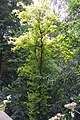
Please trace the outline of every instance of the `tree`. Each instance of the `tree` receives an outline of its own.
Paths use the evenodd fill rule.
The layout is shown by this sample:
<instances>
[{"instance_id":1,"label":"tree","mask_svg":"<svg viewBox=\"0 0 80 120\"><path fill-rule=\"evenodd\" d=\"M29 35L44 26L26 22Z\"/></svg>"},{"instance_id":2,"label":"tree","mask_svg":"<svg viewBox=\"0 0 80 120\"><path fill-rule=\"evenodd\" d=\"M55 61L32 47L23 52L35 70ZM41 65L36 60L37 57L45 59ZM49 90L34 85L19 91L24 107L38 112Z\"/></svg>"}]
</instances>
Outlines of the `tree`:
<instances>
[{"instance_id":1,"label":"tree","mask_svg":"<svg viewBox=\"0 0 80 120\"><path fill-rule=\"evenodd\" d=\"M11 46L8 45L8 43L9 37L15 35L15 32L17 33L18 32L19 33L21 33L17 31L21 31L18 29L17 30L17 26L19 28L20 25L18 19L13 15L12 14L12 10L17 7L16 4L17 1L15 0L13 3L13 0L12 1L4 0L3 1L1 0L0 5L1 6L0 9L1 13L0 16L1 20L0 21L0 28L1 26L0 33L0 47L1 45L0 50L0 78L3 84L7 85L9 82L11 78L9 69L8 68L6 72L6 67L10 68L7 66L10 64L11 65L12 63L10 62L9 61L10 61L10 59L12 52L10 52ZM3 82L4 78L6 82ZM10 63L8 65L8 61ZM14 32L12 31L16 31ZM7 74L8 72L8 76Z\"/></svg>"},{"instance_id":2,"label":"tree","mask_svg":"<svg viewBox=\"0 0 80 120\"><path fill-rule=\"evenodd\" d=\"M16 10L13 11L18 17L20 19L20 23L25 26L27 24L28 31L26 33L24 32L21 36L17 38L13 38L14 47L13 50L18 52L19 55L25 55L26 56L25 59L24 63L18 68L19 76L21 76L25 79L24 80L22 80L26 82L27 90L25 103L28 109L28 111L29 119L31 120L40 119L38 120L46 119L49 117L47 116L48 110L48 105L50 105L48 102L48 101L52 96L48 94L49 89L48 85L48 81L52 80L54 76L62 71L61 67L57 66L58 60L62 59L67 60L73 57L74 55L74 51L72 51L72 47L69 36L67 40L65 40L66 36L66 34L64 38L64 34L62 28L66 23L64 21L61 25L58 19L50 9L48 4L47 1L42 2L41 0L40 4L32 4L29 6L27 6L20 2L17 4L23 7L23 9L22 11ZM23 53L21 54L21 51L23 51Z\"/></svg>"},{"instance_id":3,"label":"tree","mask_svg":"<svg viewBox=\"0 0 80 120\"><path fill-rule=\"evenodd\" d=\"M16 47L14 47L14 50L19 49L24 49L27 54L26 62L23 65L23 66L18 69L22 76L27 79L26 84L28 89L27 96L28 102L27 100L26 104L28 108L29 114L29 118L30 120L37 119L43 120L41 119L47 119L47 98L48 100L47 91L47 76L49 75L48 71L51 72L47 69L49 69L50 62L51 52L49 49L50 47L48 46L52 43L49 42L51 41L48 36L47 34L52 34L52 28L55 32L57 29L57 17L52 13L49 14L49 12L48 3L47 5L45 1L43 6L41 3L40 6L36 6L32 4L31 6L26 6L22 3L18 3L25 9L25 11L21 11L18 16L21 20L21 24L22 23L26 24L24 22L28 21L28 31L26 35L23 35L18 38L17 39L15 43L17 42ZM53 70L53 67L52 68Z\"/></svg>"},{"instance_id":4,"label":"tree","mask_svg":"<svg viewBox=\"0 0 80 120\"><path fill-rule=\"evenodd\" d=\"M18 76L17 77L17 72L16 72L19 65L19 61L17 53L15 55L11 50L11 48L12 46L8 44L9 37L13 36L17 36L20 35L23 30L25 31L24 28L20 28L20 24L18 19L12 14L12 10L18 7L16 6L17 0L1 0L0 3L0 19L1 17L0 22L0 100L6 99L6 96L10 94L9 90L7 89L11 89L11 86L12 82L16 80ZM12 113L13 112L8 110L12 108L9 108L9 106L7 106L7 108L6 112L11 115ZM24 4L30 4L31 1L30 0L28 1L24 1L24 0L22 1L26 3Z\"/></svg>"},{"instance_id":5,"label":"tree","mask_svg":"<svg viewBox=\"0 0 80 120\"><path fill-rule=\"evenodd\" d=\"M11 79L13 79L13 75L12 77L11 73L14 74L15 74L15 69L14 67L12 71L11 69L13 62L10 61L12 61L12 57L15 56L11 54L13 54L11 51L11 46L9 45L8 44L9 37L14 35L13 31L12 33L13 29L15 29L15 25L16 27L18 26L19 28L18 19L14 18L13 20L13 17L11 13L12 12L12 8L13 9L17 6L13 6L15 5L10 2L12 1L4 0L3 1L1 0L0 5L1 6L0 9L1 14L0 15L1 20L0 21L0 29L1 27L0 32L0 76L1 84L1 88L2 90L2 86L6 86L11 83Z\"/></svg>"}]
</instances>

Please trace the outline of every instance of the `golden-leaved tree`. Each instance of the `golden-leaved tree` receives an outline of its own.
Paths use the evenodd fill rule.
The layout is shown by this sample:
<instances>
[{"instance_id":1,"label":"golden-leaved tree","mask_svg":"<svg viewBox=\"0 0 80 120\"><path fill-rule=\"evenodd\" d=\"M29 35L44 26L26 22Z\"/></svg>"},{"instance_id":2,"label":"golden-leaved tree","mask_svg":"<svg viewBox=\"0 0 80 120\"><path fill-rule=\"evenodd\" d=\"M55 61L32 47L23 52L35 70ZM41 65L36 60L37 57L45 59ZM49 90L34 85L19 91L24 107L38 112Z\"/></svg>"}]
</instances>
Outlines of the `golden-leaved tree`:
<instances>
[{"instance_id":1,"label":"golden-leaved tree","mask_svg":"<svg viewBox=\"0 0 80 120\"><path fill-rule=\"evenodd\" d=\"M51 88L48 88L48 81L52 78L54 74L62 71L62 68L58 66L55 58L59 56L60 56L61 59L61 56L65 58L65 59L69 59L72 55L73 57L73 52L68 49L72 47L70 46L69 45L69 40L67 41L65 41L64 36L65 35L61 34L60 27L62 27L58 19L54 13L50 8L49 2L48 0L40 1L40 0L37 2L27 6L25 5L21 2L18 3L18 6L20 6L24 9L19 10L15 10L13 11L17 16L20 20L20 22L22 26L26 26L27 24L27 32L22 34L20 37L12 39L14 45L13 49L14 51L18 51L20 55L20 50L24 50L25 51L24 54L26 54L26 59L22 66L18 68L19 75L23 76L24 79L27 87L27 94L26 92L27 100L23 103L27 106L28 110L29 118L31 120L39 120L48 119L48 114L47 116L48 110L48 104L49 106L48 100L51 99L49 95L48 94L48 90Z\"/></svg>"}]
</instances>

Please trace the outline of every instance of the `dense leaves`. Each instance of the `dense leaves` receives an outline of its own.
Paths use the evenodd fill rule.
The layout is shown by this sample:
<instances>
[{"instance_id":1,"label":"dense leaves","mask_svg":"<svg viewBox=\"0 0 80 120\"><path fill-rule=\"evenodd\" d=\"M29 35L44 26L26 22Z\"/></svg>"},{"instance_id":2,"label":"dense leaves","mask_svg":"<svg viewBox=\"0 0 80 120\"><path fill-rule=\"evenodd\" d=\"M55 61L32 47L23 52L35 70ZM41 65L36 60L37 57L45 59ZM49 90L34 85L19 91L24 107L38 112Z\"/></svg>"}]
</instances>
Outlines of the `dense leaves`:
<instances>
[{"instance_id":1,"label":"dense leaves","mask_svg":"<svg viewBox=\"0 0 80 120\"><path fill-rule=\"evenodd\" d=\"M4 0L1 4L0 10L1 8L2 13L0 14L2 19L0 21L1 30L0 35L1 33L0 50L0 71L1 87L0 98L5 98L5 95L11 95L10 102L6 106L6 112L15 120L46 120L58 112L68 114L68 111L64 108L64 104L73 100L77 102L79 101L80 97L79 95L80 91L80 38L79 31L80 27L79 16L79 2L77 1L74 2L70 1L69 5L70 19L66 21L60 22L57 16L53 12L50 8L49 1L39 1L39 4L34 3L30 5L26 5L32 1L18 2L16 7L16 0L6 1ZM16 14L17 18L13 15ZM6 6L6 10L5 7L3 7ZM12 47L12 52L11 50ZM66 118L69 119L71 118Z\"/></svg>"}]
</instances>

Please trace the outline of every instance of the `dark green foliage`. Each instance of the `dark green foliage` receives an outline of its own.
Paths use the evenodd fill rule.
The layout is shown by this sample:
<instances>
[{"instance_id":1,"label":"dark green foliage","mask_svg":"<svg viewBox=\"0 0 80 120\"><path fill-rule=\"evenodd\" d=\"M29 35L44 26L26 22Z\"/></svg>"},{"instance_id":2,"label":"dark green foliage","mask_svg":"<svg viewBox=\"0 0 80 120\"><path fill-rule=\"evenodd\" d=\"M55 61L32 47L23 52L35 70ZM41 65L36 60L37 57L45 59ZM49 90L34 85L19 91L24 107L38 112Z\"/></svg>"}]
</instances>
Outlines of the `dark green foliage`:
<instances>
[{"instance_id":1,"label":"dark green foliage","mask_svg":"<svg viewBox=\"0 0 80 120\"><path fill-rule=\"evenodd\" d=\"M77 1L73 0L70 2L69 0L69 7L70 17L71 15L72 19L76 19L80 18L80 1L75 0Z\"/></svg>"},{"instance_id":2,"label":"dark green foliage","mask_svg":"<svg viewBox=\"0 0 80 120\"><path fill-rule=\"evenodd\" d=\"M17 52L15 55L11 50L12 45L10 45L8 44L9 38L15 35L16 36L20 35L21 34L23 33L20 31L24 30L25 31L23 27L21 29L20 26L19 19L16 18L15 15L12 14L12 10L18 7L16 5L17 1L16 0L12 1L14 0L8 1L10 0L0 0L0 100L6 99L6 96L12 93L8 90L14 80L15 81L17 78L17 72L16 72L19 65L19 64L23 63L18 58ZM10 116L13 114L15 114L15 115L12 116L16 116L17 113L19 117L19 114L21 113L18 113L23 110L21 110L19 111L19 105L16 109L16 114L13 111L12 113L12 107L14 110L15 105L13 106L8 105L6 111ZM30 1L25 1L27 4L27 2L30 3ZM10 108L10 112L9 110Z\"/></svg>"},{"instance_id":3,"label":"dark green foliage","mask_svg":"<svg viewBox=\"0 0 80 120\"><path fill-rule=\"evenodd\" d=\"M80 114L76 112L75 111L74 118L73 120L79 120L80 118ZM80 104L79 102L75 110L78 110L76 111L80 112Z\"/></svg>"},{"instance_id":4,"label":"dark green foliage","mask_svg":"<svg viewBox=\"0 0 80 120\"><path fill-rule=\"evenodd\" d=\"M4 90L9 93L10 93L12 97L11 97L10 101L11 99L11 103L8 103L6 107L6 112L15 120L19 119L20 120L25 119L23 120L27 120L29 116L28 117L28 112L27 108L25 104L26 101L27 103L27 87L26 80L24 80L24 82L22 77L18 77L18 79L13 82L12 85L13 86L7 87L9 88Z\"/></svg>"}]
</instances>

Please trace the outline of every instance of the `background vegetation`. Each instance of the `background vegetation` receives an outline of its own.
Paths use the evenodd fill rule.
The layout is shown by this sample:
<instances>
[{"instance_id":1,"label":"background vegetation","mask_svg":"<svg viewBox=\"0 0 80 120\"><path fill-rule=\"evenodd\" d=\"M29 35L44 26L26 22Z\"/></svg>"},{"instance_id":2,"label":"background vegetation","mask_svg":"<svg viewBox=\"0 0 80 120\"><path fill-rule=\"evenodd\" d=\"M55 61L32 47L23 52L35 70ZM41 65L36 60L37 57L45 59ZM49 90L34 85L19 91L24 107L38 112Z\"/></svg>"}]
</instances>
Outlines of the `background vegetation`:
<instances>
[{"instance_id":1,"label":"background vegetation","mask_svg":"<svg viewBox=\"0 0 80 120\"><path fill-rule=\"evenodd\" d=\"M58 18L50 8L49 4L45 0L44 4L30 4L33 2L29 0L18 1L14 0L8 1L10 0L2 0L0 3L0 32L0 97L1 105L3 100L8 98L6 97L11 94L10 102L6 104L5 111L15 120L48 120L52 116L59 112L67 114L69 112L64 108L64 104L74 101L79 104L80 96L80 35L79 31L80 27L80 2L72 0L67 2L68 8L68 17L64 21L60 21ZM16 6L16 4L19 1L19 2Z\"/></svg>"}]
</instances>

